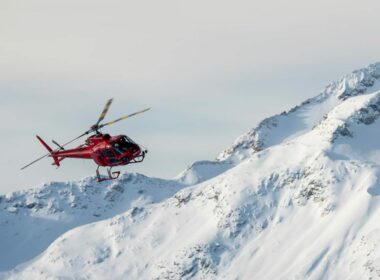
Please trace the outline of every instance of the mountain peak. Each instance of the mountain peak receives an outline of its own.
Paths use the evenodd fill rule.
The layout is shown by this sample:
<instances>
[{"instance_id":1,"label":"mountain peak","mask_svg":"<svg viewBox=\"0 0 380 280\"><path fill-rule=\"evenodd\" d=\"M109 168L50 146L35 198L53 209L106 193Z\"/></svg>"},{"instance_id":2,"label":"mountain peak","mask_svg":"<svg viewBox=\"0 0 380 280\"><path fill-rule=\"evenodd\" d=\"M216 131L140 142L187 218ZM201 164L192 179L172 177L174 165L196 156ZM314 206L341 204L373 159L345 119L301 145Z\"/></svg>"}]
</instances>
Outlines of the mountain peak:
<instances>
[{"instance_id":1,"label":"mountain peak","mask_svg":"<svg viewBox=\"0 0 380 280\"><path fill-rule=\"evenodd\" d=\"M336 95L340 99L345 99L354 96L360 95L366 92L370 88L374 86L376 82L378 82L380 78L380 62L378 62L361 69L356 70L351 73L344 76L339 80L334 82L327 86L325 90L327 94Z\"/></svg>"},{"instance_id":2,"label":"mountain peak","mask_svg":"<svg viewBox=\"0 0 380 280\"><path fill-rule=\"evenodd\" d=\"M236 139L232 145L220 153L217 157L217 161L224 161L226 160L239 162L257 152L269 147L294 138L308 131L310 131L321 122L330 111L347 99L370 92L373 92L380 89L380 61L361 69L353 71L353 72L344 76L338 80L330 84L318 95L305 101L301 104L293 108L288 111L265 119L259 123L259 125Z\"/></svg>"}]
</instances>

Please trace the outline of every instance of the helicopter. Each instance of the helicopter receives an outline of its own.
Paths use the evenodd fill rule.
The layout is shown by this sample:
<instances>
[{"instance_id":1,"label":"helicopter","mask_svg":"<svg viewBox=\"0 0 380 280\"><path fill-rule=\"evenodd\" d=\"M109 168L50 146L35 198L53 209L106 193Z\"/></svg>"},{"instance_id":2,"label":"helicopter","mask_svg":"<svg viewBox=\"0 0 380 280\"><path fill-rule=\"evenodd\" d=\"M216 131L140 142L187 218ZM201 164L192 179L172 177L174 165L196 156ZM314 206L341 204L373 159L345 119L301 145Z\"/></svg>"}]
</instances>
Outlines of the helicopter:
<instances>
[{"instance_id":1,"label":"helicopter","mask_svg":"<svg viewBox=\"0 0 380 280\"><path fill-rule=\"evenodd\" d=\"M130 164L142 162L144 160L147 150L133 141L132 139L125 135L112 136L106 133L104 134L100 132L102 128L120 121L145 112L151 109L149 108L145 109L102 124L101 123L105 117L113 101L113 97L107 101L107 102L97 122L82 134L62 145L58 144L55 140L51 142L59 148L53 150L40 136L36 135L36 136L39 141L49 152L21 168L22 170L46 157L51 157L53 161L52 165L59 167L61 161L67 158L89 159L94 161L97 165L96 173L98 182L117 179L120 175L120 171L112 172L112 168L116 166L122 166ZM94 133L86 139L84 144L82 144L75 148L66 150L65 147L80 138L90 134ZM99 170L100 167L106 167L108 177L101 176Z\"/></svg>"}]
</instances>

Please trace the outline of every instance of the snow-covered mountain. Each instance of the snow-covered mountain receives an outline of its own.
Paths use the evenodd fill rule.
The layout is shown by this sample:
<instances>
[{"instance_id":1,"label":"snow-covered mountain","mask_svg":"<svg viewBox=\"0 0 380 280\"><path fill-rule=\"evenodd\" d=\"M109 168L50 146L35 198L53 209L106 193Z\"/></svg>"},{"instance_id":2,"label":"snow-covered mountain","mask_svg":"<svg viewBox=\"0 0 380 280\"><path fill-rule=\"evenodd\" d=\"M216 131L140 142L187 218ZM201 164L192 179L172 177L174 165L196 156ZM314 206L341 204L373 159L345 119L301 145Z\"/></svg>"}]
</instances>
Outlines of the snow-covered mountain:
<instances>
[{"instance_id":1,"label":"snow-covered mountain","mask_svg":"<svg viewBox=\"0 0 380 280\"><path fill-rule=\"evenodd\" d=\"M137 211L146 204L160 202L172 196L179 190L185 186L179 182L146 177L139 174L124 174L119 180L99 183L92 177L86 178L79 182L60 183L56 182L45 184L37 188L11 193L0 197L0 252L8 252L0 254L0 270L9 270L17 265L34 257L42 252L56 239L62 234L71 229L81 225L113 217L128 210Z\"/></svg>"},{"instance_id":2,"label":"snow-covered mountain","mask_svg":"<svg viewBox=\"0 0 380 280\"><path fill-rule=\"evenodd\" d=\"M380 140L380 62L356 71L329 85L317 96L288 111L262 121L258 126L236 140L233 145L222 152L215 161L201 161L195 163L173 180L150 178L137 174L126 174L115 182L98 184L91 177L78 182L46 184L38 188L0 196L0 271L0 279L323 279L380 279Z\"/></svg>"}]
</instances>

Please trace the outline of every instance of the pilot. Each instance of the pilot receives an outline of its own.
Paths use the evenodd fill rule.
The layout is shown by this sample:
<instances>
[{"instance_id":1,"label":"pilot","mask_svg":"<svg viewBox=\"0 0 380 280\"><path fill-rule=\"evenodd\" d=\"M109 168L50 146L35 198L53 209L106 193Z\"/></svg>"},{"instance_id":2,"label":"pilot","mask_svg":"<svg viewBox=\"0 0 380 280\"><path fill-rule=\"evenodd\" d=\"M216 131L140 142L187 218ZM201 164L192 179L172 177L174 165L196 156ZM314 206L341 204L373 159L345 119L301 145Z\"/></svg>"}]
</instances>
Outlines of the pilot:
<instances>
[{"instance_id":1,"label":"pilot","mask_svg":"<svg viewBox=\"0 0 380 280\"><path fill-rule=\"evenodd\" d=\"M119 154L123 154L123 151L122 147L118 144L120 143L115 143L113 146L114 150Z\"/></svg>"}]
</instances>

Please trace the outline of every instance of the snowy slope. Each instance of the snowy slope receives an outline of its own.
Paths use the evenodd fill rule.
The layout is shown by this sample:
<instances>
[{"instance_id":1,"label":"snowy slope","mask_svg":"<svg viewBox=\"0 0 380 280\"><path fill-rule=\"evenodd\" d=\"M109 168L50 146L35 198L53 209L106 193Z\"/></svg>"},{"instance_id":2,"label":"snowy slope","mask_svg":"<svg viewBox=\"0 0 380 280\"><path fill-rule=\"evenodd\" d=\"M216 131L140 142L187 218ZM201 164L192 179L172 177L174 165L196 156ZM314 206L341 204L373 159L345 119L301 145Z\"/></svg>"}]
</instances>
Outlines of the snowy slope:
<instances>
[{"instance_id":1,"label":"snowy slope","mask_svg":"<svg viewBox=\"0 0 380 280\"><path fill-rule=\"evenodd\" d=\"M219 154L215 161L199 161L190 166L175 179L188 184L194 184L202 182L220 174L238 164L253 154L266 148L296 137L313 129L323 118L326 114L349 97L360 95L369 92L373 92L380 89L380 63L372 64L365 68L357 70L328 85L320 94L285 112L265 119L256 127L245 134L237 138L234 143Z\"/></svg>"},{"instance_id":2,"label":"snowy slope","mask_svg":"<svg viewBox=\"0 0 380 280\"><path fill-rule=\"evenodd\" d=\"M139 174L124 174L118 181L97 183L95 178L91 177L78 182L61 183L57 182L45 184L37 188L11 193L0 197L0 252L8 252L0 254L0 271L9 269L40 254L57 238L66 231L81 225L109 218L128 210L137 211L141 207L151 203L157 203L169 197L185 186L179 182L145 177Z\"/></svg>"},{"instance_id":3,"label":"snowy slope","mask_svg":"<svg viewBox=\"0 0 380 280\"><path fill-rule=\"evenodd\" d=\"M357 71L328 86L320 95L287 112L265 120L256 128L238 138L234 145L222 152L217 161L204 161L195 163L172 181L148 178L141 175L126 175L120 180L104 186L94 185L90 179L77 183L68 183L58 189L48 184L38 189L8 195L0 200L0 240L1 252L18 250L13 262L3 266L8 269L18 264L16 268L0 274L1 279L247 279L380 279L380 207L380 119L380 92L379 88L380 64L375 64ZM26 237L39 248L29 257L13 243L22 242ZM43 217L42 228L29 238L27 228L39 229L38 214ZM49 236L47 229L62 222L65 226ZM91 205L94 200L94 205L81 212L79 205ZM77 198L75 211L70 205ZM36 194L48 192L47 198ZM109 192L113 198L110 202L106 197ZM41 200L32 201L31 196Z\"/></svg>"}]
</instances>

